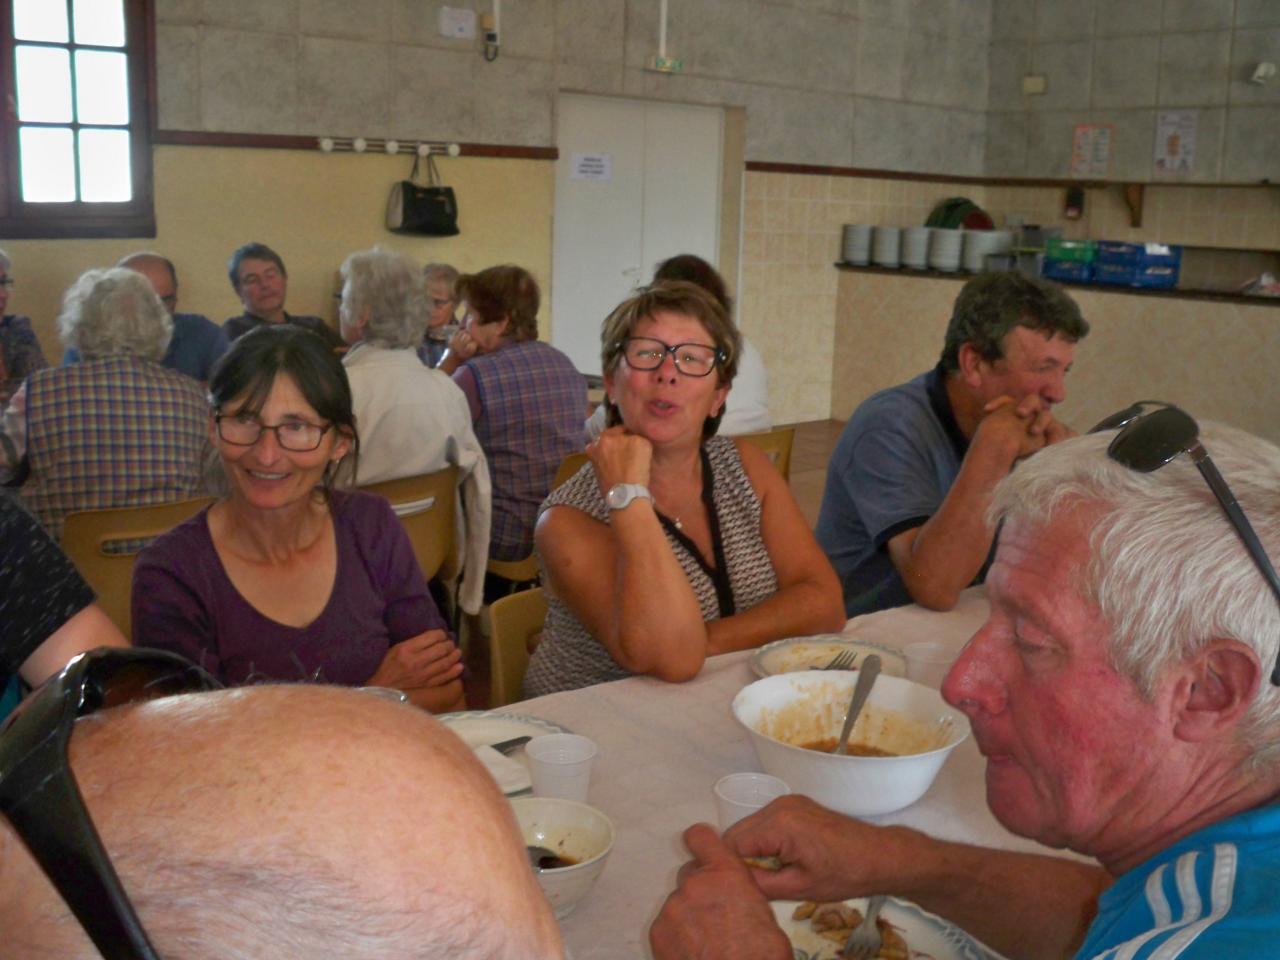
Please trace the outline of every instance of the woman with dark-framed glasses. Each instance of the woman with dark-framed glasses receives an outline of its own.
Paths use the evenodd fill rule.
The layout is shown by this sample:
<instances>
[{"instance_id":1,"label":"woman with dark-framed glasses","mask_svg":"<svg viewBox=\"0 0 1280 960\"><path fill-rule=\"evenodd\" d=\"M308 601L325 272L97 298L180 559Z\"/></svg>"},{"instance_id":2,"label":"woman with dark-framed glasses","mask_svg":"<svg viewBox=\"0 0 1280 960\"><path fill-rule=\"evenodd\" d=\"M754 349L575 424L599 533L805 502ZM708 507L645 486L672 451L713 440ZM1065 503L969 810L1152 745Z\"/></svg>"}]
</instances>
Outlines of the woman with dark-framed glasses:
<instances>
[{"instance_id":1,"label":"woman with dark-framed glasses","mask_svg":"<svg viewBox=\"0 0 1280 960\"><path fill-rule=\"evenodd\" d=\"M695 677L707 656L755 647L773 639L841 629L844 619L839 584L785 482L764 453L748 442L715 436L739 358L740 335L716 300L687 281L658 283L620 305L603 324L602 353L609 427L587 450L590 462L544 502L535 535L549 607L543 638L530 663L524 690L531 697L643 673L676 682Z\"/></svg>"},{"instance_id":2,"label":"woman with dark-framed glasses","mask_svg":"<svg viewBox=\"0 0 1280 960\"><path fill-rule=\"evenodd\" d=\"M256 330L237 340L216 368L210 382L210 435L226 476L227 494L207 509L154 542L138 558L133 581L134 643L184 654L226 684L290 680L393 687L405 691L413 702L435 712L462 706L460 655L429 593L404 529L384 498L336 488L335 478L359 449L350 390L342 364L322 340L301 329L283 325Z\"/></svg>"}]
</instances>

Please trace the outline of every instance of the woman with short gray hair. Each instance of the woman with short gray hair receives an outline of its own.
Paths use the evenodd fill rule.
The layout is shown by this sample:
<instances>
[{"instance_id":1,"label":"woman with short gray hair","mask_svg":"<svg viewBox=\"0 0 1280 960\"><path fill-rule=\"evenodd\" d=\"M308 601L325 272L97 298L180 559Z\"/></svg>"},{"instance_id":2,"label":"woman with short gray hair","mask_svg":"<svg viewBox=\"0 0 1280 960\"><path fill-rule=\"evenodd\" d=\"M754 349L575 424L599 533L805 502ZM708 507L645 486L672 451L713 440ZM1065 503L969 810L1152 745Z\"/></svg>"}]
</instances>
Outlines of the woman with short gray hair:
<instances>
[{"instance_id":1,"label":"woman with short gray hair","mask_svg":"<svg viewBox=\"0 0 1280 960\"><path fill-rule=\"evenodd\" d=\"M10 315L5 313L14 281L11 275L12 263L6 252L0 249L0 407L4 406L32 371L46 367L47 363L28 316Z\"/></svg>"},{"instance_id":2,"label":"woman with short gray hair","mask_svg":"<svg viewBox=\"0 0 1280 960\"><path fill-rule=\"evenodd\" d=\"M0 482L20 483L23 500L56 540L61 538L62 519L70 512L155 504L192 497L202 492L201 465L207 442L207 416L203 394L197 381L160 365L173 331L170 317L146 279L132 270L116 268L86 271L67 291L57 325L65 346L75 347L83 357L79 364L34 371L14 395L0 421Z\"/></svg>"},{"instance_id":3,"label":"woman with short gray hair","mask_svg":"<svg viewBox=\"0 0 1280 960\"><path fill-rule=\"evenodd\" d=\"M159 363L163 358L172 336L172 320L147 279L134 271L121 268L86 271L66 292L57 322L59 333L65 345L76 348L83 359L121 355L129 355Z\"/></svg>"},{"instance_id":4,"label":"woman with short gray hair","mask_svg":"<svg viewBox=\"0 0 1280 960\"><path fill-rule=\"evenodd\" d=\"M435 472L455 464L459 469L458 528L463 568L476 572L464 582L459 602L468 613L478 613L489 543L491 492L488 465L473 429L465 395L446 374L423 365L417 353L428 308L425 279L418 265L403 255L376 248L351 254L341 266L342 288L339 314L343 337L353 346L343 359L351 388L361 444L356 481L360 485Z\"/></svg>"},{"instance_id":5,"label":"woman with short gray hair","mask_svg":"<svg viewBox=\"0 0 1280 960\"><path fill-rule=\"evenodd\" d=\"M439 365L460 327L456 317L458 298L456 287L460 275L458 270L449 264L432 262L423 268L430 308L427 319L425 333L418 349L418 355L422 362L434 368Z\"/></svg>"}]
</instances>

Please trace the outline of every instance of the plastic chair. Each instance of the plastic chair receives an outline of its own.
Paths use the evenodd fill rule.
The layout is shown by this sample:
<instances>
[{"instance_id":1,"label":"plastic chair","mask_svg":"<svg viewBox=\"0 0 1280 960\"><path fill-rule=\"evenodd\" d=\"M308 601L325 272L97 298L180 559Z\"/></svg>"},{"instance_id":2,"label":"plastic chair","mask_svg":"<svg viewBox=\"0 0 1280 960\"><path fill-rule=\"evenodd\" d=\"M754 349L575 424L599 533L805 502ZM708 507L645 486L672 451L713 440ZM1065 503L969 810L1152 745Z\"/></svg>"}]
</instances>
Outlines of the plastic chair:
<instances>
[{"instance_id":1,"label":"plastic chair","mask_svg":"<svg viewBox=\"0 0 1280 960\"><path fill-rule=\"evenodd\" d=\"M522 698L522 683L529 659L529 644L531 639L541 632L546 616L547 606L542 587L537 587L497 599L489 608L490 627L488 644L491 674L490 707L497 707L516 702Z\"/></svg>"},{"instance_id":2,"label":"plastic chair","mask_svg":"<svg viewBox=\"0 0 1280 960\"><path fill-rule=\"evenodd\" d=\"M789 482L790 463L795 433L795 427L785 427L768 431L739 435L739 439L746 440L761 448L770 458L784 479Z\"/></svg>"},{"instance_id":3,"label":"plastic chair","mask_svg":"<svg viewBox=\"0 0 1280 960\"><path fill-rule=\"evenodd\" d=\"M388 500L407 531L416 557L426 579L452 580L458 573L455 544L458 467L452 465L437 472L375 483L359 488L367 492L379 495Z\"/></svg>"},{"instance_id":4,"label":"plastic chair","mask_svg":"<svg viewBox=\"0 0 1280 960\"><path fill-rule=\"evenodd\" d=\"M131 582L136 557L146 542L164 533L193 516L214 500L210 496L187 500L139 507L118 508L70 513L64 520L61 546L96 593L98 604L126 637L131 637Z\"/></svg>"}]
</instances>

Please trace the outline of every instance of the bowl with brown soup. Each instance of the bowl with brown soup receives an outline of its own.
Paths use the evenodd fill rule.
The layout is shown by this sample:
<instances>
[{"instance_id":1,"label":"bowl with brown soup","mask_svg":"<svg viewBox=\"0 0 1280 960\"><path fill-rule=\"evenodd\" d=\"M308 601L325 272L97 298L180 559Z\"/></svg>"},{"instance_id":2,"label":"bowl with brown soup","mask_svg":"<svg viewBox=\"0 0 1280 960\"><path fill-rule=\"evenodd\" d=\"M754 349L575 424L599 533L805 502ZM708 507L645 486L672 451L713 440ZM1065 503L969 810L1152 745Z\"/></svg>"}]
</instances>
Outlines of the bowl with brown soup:
<instances>
[{"instance_id":1,"label":"bowl with brown soup","mask_svg":"<svg viewBox=\"0 0 1280 960\"><path fill-rule=\"evenodd\" d=\"M545 848L551 853L534 870L537 881L545 893L557 919L567 916L586 894L603 870L614 843L614 826L604 813L586 804L558 798L542 797L517 797L510 801L525 844Z\"/></svg>"},{"instance_id":2,"label":"bowl with brown soup","mask_svg":"<svg viewBox=\"0 0 1280 960\"><path fill-rule=\"evenodd\" d=\"M763 770L788 782L794 793L806 795L832 810L855 816L885 814L911 805L927 792L952 750L969 736L970 727L963 714L946 704L937 690L899 677L880 676L851 733L847 755L832 754L856 680L857 671L814 671L770 676L744 687L733 700L732 713L748 734Z\"/></svg>"}]
</instances>

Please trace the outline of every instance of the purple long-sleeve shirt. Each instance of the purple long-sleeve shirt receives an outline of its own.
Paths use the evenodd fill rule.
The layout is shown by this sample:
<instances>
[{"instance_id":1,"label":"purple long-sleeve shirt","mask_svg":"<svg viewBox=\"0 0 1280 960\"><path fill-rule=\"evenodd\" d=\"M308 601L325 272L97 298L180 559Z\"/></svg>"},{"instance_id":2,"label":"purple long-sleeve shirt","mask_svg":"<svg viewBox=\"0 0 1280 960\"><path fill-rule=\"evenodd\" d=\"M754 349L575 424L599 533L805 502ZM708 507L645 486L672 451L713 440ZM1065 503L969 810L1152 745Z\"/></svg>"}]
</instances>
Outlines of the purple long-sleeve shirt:
<instances>
[{"instance_id":1,"label":"purple long-sleeve shirt","mask_svg":"<svg viewBox=\"0 0 1280 960\"><path fill-rule=\"evenodd\" d=\"M287 626L258 613L234 587L219 559L209 531L206 510L156 540L139 555L134 574L132 597L134 645L173 651L194 660L230 686L257 681L313 681L349 685L366 684L392 645L431 629L448 630L431 597L402 525L384 498L358 492L334 492L331 499L339 564L329 601L315 621L302 628Z\"/></svg>"}]
</instances>

